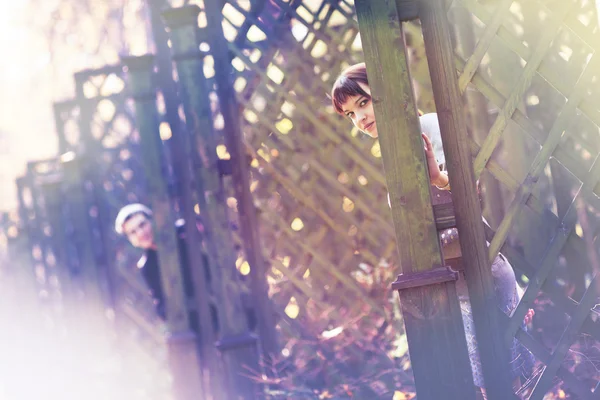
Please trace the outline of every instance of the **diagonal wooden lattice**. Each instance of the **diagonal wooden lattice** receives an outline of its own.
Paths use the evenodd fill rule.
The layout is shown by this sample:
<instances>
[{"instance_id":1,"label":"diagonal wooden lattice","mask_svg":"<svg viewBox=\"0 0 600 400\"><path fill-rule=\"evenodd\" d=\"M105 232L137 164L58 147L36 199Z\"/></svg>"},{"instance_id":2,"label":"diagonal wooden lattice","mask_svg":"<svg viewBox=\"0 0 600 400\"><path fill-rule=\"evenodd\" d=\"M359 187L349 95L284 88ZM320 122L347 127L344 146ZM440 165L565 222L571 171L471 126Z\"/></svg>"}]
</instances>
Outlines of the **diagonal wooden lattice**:
<instances>
[{"instance_id":1,"label":"diagonal wooden lattice","mask_svg":"<svg viewBox=\"0 0 600 400\"><path fill-rule=\"evenodd\" d=\"M85 207L87 211L93 242L94 259L101 277L98 283L105 293L106 307L117 313L117 326L132 355L144 359L149 373L161 382L158 397L168 396L168 385L165 381L164 340L160 332L160 322L156 317L151 299L141 278L135 272L136 260L124 240L116 235L112 222L120 208L127 203L146 202L145 179L140 162L139 134L135 125L133 105L128 98L122 65L115 65L98 69L81 71L75 74L77 99L53 104L61 155L72 151L78 154L86 154L86 163L82 164L81 178L71 190L83 190ZM80 263L75 254L71 264Z\"/></svg>"},{"instance_id":2,"label":"diagonal wooden lattice","mask_svg":"<svg viewBox=\"0 0 600 400\"><path fill-rule=\"evenodd\" d=\"M556 375L568 391L582 398L589 398L599 377L594 367L585 379L577 378L587 362L578 352L591 349L599 336L595 310L596 290L598 199L597 155L600 149L600 116L594 94L598 88L596 10L592 1L505 1L448 0L455 45L457 78L468 105L474 170L482 181L491 259L500 250L511 262L521 283L530 284L519 306L507 323L507 339L516 335L546 368L535 377L532 398L540 398L556 384ZM289 340L306 334L293 321L311 322L315 335L368 315L389 318L391 313L382 297L373 296L372 290L389 285L395 261L393 230L389 218L378 144L357 134L331 110L327 96L333 80L342 67L362 59L352 1L253 2L229 0L223 5L224 27L236 73L234 82L244 119L244 141L252 158L252 192L261 217L261 238L270 267L270 294L284 322L279 325ZM520 322L529 307L562 315L559 337L546 337L542 330L523 332ZM216 130L220 128L218 104L212 93ZM210 80L214 74L207 52L205 73ZM216 150L224 158L229 157L223 144ZM236 202L232 195L229 202L235 216ZM237 265L246 273L242 256ZM201 14L200 27L207 25ZM414 33L414 24L406 27Z\"/></svg>"},{"instance_id":3,"label":"diagonal wooden lattice","mask_svg":"<svg viewBox=\"0 0 600 400\"><path fill-rule=\"evenodd\" d=\"M540 399L556 385L556 376L564 382L567 391L580 398L591 398L599 377L598 372L584 372L586 360L579 357L590 347L586 342L600 340L594 307L598 296L598 217L600 213L598 194L600 137L597 101L593 96L598 88L597 19L593 1L507 1L478 2L474 0L455 0L450 7L448 15L453 27L458 81L461 91L473 94L485 104L487 125L483 134L473 134L471 145L476 176L489 178L487 182L500 188L503 200L497 225L487 229L491 259L501 250L529 284L519 305L507 324L507 340L516 335L545 366L534 383L530 398ZM563 324L550 327L558 334L551 338L541 331L526 333L519 328L528 307L539 308L545 301ZM481 117L471 112L471 120Z\"/></svg>"},{"instance_id":4,"label":"diagonal wooden lattice","mask_svg":"<svg viewBox=\"0 0 600 400\"><path fill-rule=\"evenodd\" d=\"M531 383L531 398L542 398L560 380L568 394L582 398L598 397L595 388L600 377L592 360L600 335L596 305L598 256L600 116L597 98L599 77L597 16L592 0L456 0L447 2L455 47L457 80L467 102L474 169L483 186L490 259L500 250L511 262L521 282L529 285L519 306L507 321L506 340L516 336L536 357L542 368ZM242 111L245 148L251 156L251 188L260 217L261 242L269 267L270 296L277 309L285 356L303 360L301 340L345 335L364 344L386 331L390 342L403 328L385 329L390 324L397 324L387 288L395 276L396 252L378 143L351 129L350 123L335 115L327 95L336 76L343 67L363 59L351 0L228 0L223 2L223 25L234 69L233 82ZM82 150L80 144L95 145L95 179L85 181L93 228L112 244L98 250L97 256L115 253L114 265L132 264L110 224L121 204L145 199L139 168L138 139L120 65L77 73L77 99L54 105L62 152ZM152 308L139 281L124 268L119 268L116 292L125 293L120 305L146 343L162 340L151 320ZM35 246L34 263L42 265L41 249L49 239L42 234L44 217L31 201L23 201L22 211ZM532 306L539 314L551 313L556 324L547 329L521 330L524 313ZM215 73L207 38L200 45L211 90ZM210 91L216 132L222 132L223 122L216 92ZM100 222L90 185L103 194L104 220ZM237 205L230 178L224 177L230 195L227 201L235 221ZM243 276L250 272L242 250L236 263ZM29 177L21 182L22 197L35 186ZM215 150L221 158L229 158L224 139ZM202 12L198 21L202 35L209 22ZM193 3L203 6L203 1L173 0L171 6ZM380 390L363 398L389 395ZM241 246L234 221L234 235ZM416 32L414 24L405 27Z\"/></svg>"},{"instance_id":5,"label":"diagonal wooden lattice","mask_svg":"<svg viewBox=\"0 0 600 400\"><path fill-rule=\"evenodd\" d=\"M56 227L61 225L62 208L60 204L60 197L59 184L60 180L59 165L58 160L51 159L42 161L29 162L26 175L18 182L19 198L24 227L29 238L30 249L36 282L38 297L55 307L60 303L61 294L64 290L64 281L61 277L61 271L59 264L63 256L57 244L60 239L61 231Z\"/></svg>"},{"instance_id":6,"label":"diagonal wooden lattice","mask_svg":"<svg viewBox=\"0 0 600 400\"><path fill-rule=\"evenodd\" d=\"M260 216L261 243L269 268L270 295L280 319L278 326L282 334L283 355L299 365L304 362L302 340L312 341L330 335L348 338L354 344L346 349L355 358L367 349L391 361L390 347L374 348L375 339L385 330L390 345L403 328L385 329L399 320L394 319L389 285L393 279L396 252L378 143L361 136L335 113L327 96L337 72L344 66L360 61L362 57L352 2L318 1L298 2L272 1L266 2L226 1L222 10L224 33L229 42L234 74L233 82L241 108L245 146L251 157L251 191ZM212 93L215 129L220 133L222 126L216 93ZM393 393L393 384L365 393L367 397ZM238 205L230 184L228 203L235 221ZM210 81L213 77L210 53L206 53L204 73ZM237 264L241 274L249 274L248 266L241 251ZM224 142L216 149L220 157L229 158Z\"/></svg>"},{"instance_id":7,"label":"diagonal wooden lattice","mask_svg":"<svg viewBox=\"0 0 600 400\"><path fill-rule=\"evenodd\" d=\"M86 121L85 125L79 125L79 140L85 142L89 141L98 142L102 148L113 148L123 145L130 145L139 142L139 137L135 129L132 104L127 99L122 65L115 65L97 69L80 71L75 74L76 103L74 105L79 107L79 119ZM59 129L59 135L63 134Z\"/></svg>"}]
</instances>

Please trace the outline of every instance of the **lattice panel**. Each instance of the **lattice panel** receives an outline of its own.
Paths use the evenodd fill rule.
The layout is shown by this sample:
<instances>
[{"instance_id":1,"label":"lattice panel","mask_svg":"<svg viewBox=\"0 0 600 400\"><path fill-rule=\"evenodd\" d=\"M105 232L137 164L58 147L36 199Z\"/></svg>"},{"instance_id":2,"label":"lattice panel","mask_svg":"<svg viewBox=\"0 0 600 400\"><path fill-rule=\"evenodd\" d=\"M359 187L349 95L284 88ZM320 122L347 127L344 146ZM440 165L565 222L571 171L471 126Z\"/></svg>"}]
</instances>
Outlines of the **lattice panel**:
<instances>
[{"instance_id":1,"label":"lattice panel","mask_svg":"<svg viewBox=\"0 0 600 400\"><path fill-rule=\"evenodd\" d=\"M92 227L106 242L102 248L97 248L98 257L105 257L104 262L112 269L111 274L114 278L112 292L118 296L113 300L121 305L128 314L136 313L135 318L145 318L156 323L154 308L148 295L144 285L133 271L137 262L130 247L124 238L118 236L114 230L114 221L118 212L123 205L139 202L148 204L141 161L135 154L135 147L130 146L102 151L101 162L96 165L99 170L96 176L97 182L97 191L90 191L90 203L102 208L102 221L98 212L92 214ZM100 194L101 197L91 198Z\"/></svg>"},{"instance_id":2,"label":"lattice panel","mask_svg":"<svg viewBox=\"0 0 600 400\"><path fill-rule=\"evenodd\" d=\"M33 276L32 265L31 248L25 230L24 222L20 217L18 210L9 212L0 213L0 280L3 286L5 297L4 305L15 305L12 296L18 295L26 296L30 299L36 299L38 295L39 290Z\"/></svg>"},{"instance_id":3,"label":"lattice panel","mask_svg":"<svg viewBox=\"0 0 600 400\"><path fill-rule=\"evenodd\" d=\"M330 335L341 343L351 344L338 348L343 357L358 357L366 351L372 351L389 361L394 335L402 333L402 327L387 328L394 320L389 285L393 279L396 250L378 144L351 129L351 124L334 113L327 95L338 71L344 66L363 60L352 2L313 1L289 2L275 0L265 2L262 10L252 1L227 1L223 8L225 36L229 42L235 75L233 81L242 110L244 138L247 152L251 155L251 190L260 215L261 242L269 266L270 295L276 305L281 320L278 326L282 334L283 356L302 364L308 350L304 341ZM364 396L383 396L395 387L388 382L377 389L365 388ZM218 98L212 93L216 129L220 132ZM237 204L231 186L229 204L235 219ZM248 274L242 251L237 266L242 274ZM222 143L216 151L223 158L230 156ZM308 380L304 384L323 390L323 384ZM210 80L215 73L205 66L205 73ZM331 388L343 382L329 382ZM387 339L377 342L383 332Z\"/></svg>"},{"instance_id":4,"label":"lattice panel","mask_svg":"<svg viewBox=\"0 0 600 400\"><path fill-rule=\"evenodd\" d=\"M598 377L593 367L581 384L576 377L592 362L577 353L592 354L599 331L591 310L597 252L598 184L594 174L600 144L598 107L593 96L597 88L597 16L592 1L494 1L454 0L448 11L453 26L460 89L482 101L476 116L473 106L469 117L475 172L484 182L486 218L493 223L487 229L491 255L500 250L509 258L521 282L531 284L508 328L531 349L543 367L528 386L537 399L560 379L568 395L589 397ZM388 319L391 313L384 298L370 295L369 290L388 287L395 260L394 238L385 198L386 193L377 144L350 131L348 123L332 113L326 94L341 67L362 60L352 1L259 2L230 0L223 5L224 27L236 73L233 81L243 108L245 145L252 156L252 192L261 216L262 242L271 267L269 278L271 294L286 324L280 324L293 354L294 337L308 334L293 322L312 327L315 336L365 314ZM554 320L562 333L553 337L540 325L545 312L565 316ZM539 314L527 334L518 328L525 310L532 305ZM211 92L217 132L222 128L216 95ZM204 73L211 80L215 73L208 54ZM229 156L223 143L216 150L223 159ZM241 272L247 273L242 254L237 262ZM477 132L475 120L484 121L485 129ZM235 216L236 204L233 194L228 202ZM208 23L202 13L198 22L202 29ZM356 335L350 328L343 334Z\"/></svg>"},{"instance_id":5,"label":"lattice panel","mask_svg":"<svg viewBox=\"0 0 600 400\"><path fill-rule=\"evenodd\" d=\"M133 103L129 96L122 66L116 65L93 70L82 71L75 74L77 99L55 104L55 117L59 136L65 145L65 151L74 151L78 154L86 154L79 187L71 189L84 191L94 254L98 268L99 282L107 308L115 307L122 340L127 341L132 357L145 359L149 375L157 379L152 386L159 390L156 395L166 399L169 386L165 373L164 345L159 322L145 284L136 269L138 253L132 250L124 238L118 237L114 229L114 220L120 208L127 204L135 202L148 203L145 187L146 177L142 168L139 142L140 138L135 124ZM76 269L79 262L76 254L72 254L71 262Z\"/></svg>"},{"instance_id":6,"label":"lattice panel","mask_svg":"<svg viewBox=\"0 0 600 400\"><path fill-rule=\"evenodd\" d=\"M75 103L79 110L75 115L78 119L79 137L86 143L86 147L93 159L93 163L89 165L86 187L93 234L100 246L95 246L96 256L102 265L112 268L117 260L128 256L119 254L127 250L121 238L117 237L112 222L123 205L134 202L144 202L144 177L141 165L139 143L139 134L135 126L133 104L128 98L122 66L118 65L80 72L75 75L77 99Z\"/></svg>"},{"instance_id":7,"label":"lattice panel","mask_svg":"<svg viewBox=\"0 0 600 400\"><path fill-rule=\"evenodd\" d=\"M60 219L62 214L58 200L60 196L60 181L61 177L60 162L56 159L41 161L29 162L26 177L19 181L19 193L21 212L29 241L35 277L37 284L38 296L52 306L53 309L58 310L62 307L61 297L65 294L65 282L60 264L63 252L62 244L59 238L61 234L61 225L56 219Z\"/></svg>"},{"instance_id":8,"label":"lattice panel","mask_svg":"<svg viewBox=\"0 0 600 400\"><path fill-rule=\"evenodd\" d=\"M492 1L458 0L452 2L448 15L453 29L459 88L468 95L475 93L489 111L485 132L474 132L471 143L476 177L488 177L487 184L498 186L502 199L495 204L501 209L499 221L487 229L491 258L501 249L528 287L521 302L508 323L508 330L530 349L538 361L537 373L522 391L533 399L538 399L560 386L568 398L591 398L600 377L596 368L598 332L597 314L594 308L598 298L599 244L597 240L600 214L598 194L600 139L597 92L598 86L598 22L594 2L583 0L557 1ZM527 333L520 329L520 322L529 307L536 309L537 314ZM471 112L471 120L482 117Z\"/></svg>"},{"instance_id":9,"label":"lattice panel","mask_svg":"<svg viewBox=\"0 0 600 400\"><path fill-rule=\"evenodd\" d=\"M9 241L15 239L19 234L18 216L5 212L0 215L0 251L6 254L8 253Z\"/></svg>"},{"instance_id":10,"label":"lattice panel","mask_svg":"<svg viewBox=\"0 0 600 400\"><path fill-rule=\"evenodd\" d=\"M134 115L131 102L126 101L125 85L121 66L110 66L95 70L80 71L76 75L76 90L78 94L77 99L54 103L54 110L55 122L59 139L59 153L83 150L83 142L99 143L102 148L111 148L139 142L139 138L135 126ZM81 125L84 119L86 124Z\"/></svg>"},{"instance_id":11,"label":"lattice panel","mask_svg":"<svg viewBox=\"0 0 600 400\"><path fill-rule=\"evenodd\" d=\"M144 284L135 269L137 264L136 253L123 237L118 236L114 230L114 221L118 212L123 205L136 202L148 204L147 194L144 186L145 179L140 158L136 154L137 147L131 146L101 150L100 158L94 165L94 178L86 183L91 229L98 245L94 247L97 259L107 271L113 304L133 322L139 335L148 335L155 340L158 336L158 321L155 315L154 307Z\"/></svg>"},{"instance_id":12,"label":"lattice panel","mask_svg":"<svg viewBox=\"0 0 600 400\"><path fill-rule=\"evenodd\" d=\"M73 100L69 100L69 101L57 102L53 104L54 112L54 117L59 144L59 154L63 154L68 151L74 151L79 149L80 143L79 114L80 110L77 102Z\"/></svg>"},{"instance_id":13,"label":"lattice panel","mask_svg":"<svg viewBox=\"0 0 600 400\"><path fill-rule=\"evenodd\" d=\"M126 100L125 85L122 66L109 66L96 70L82 71L75 74L77 101L80 108L81 118L85 121L85 125L80 125L80 139L99 142L103 148L113 148L131 143L139 143L139 136L134 125L134 114L132 103Z\"/></svg>"}]
</instances>

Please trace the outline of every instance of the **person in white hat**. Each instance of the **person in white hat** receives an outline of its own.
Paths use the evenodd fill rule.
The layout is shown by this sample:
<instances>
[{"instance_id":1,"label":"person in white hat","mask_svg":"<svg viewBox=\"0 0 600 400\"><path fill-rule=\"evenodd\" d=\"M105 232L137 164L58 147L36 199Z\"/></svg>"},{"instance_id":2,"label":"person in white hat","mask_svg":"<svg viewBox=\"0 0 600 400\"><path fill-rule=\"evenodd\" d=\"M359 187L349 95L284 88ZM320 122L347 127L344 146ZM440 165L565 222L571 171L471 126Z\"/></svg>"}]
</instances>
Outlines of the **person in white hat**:
<instances>
[{"instance_id":1,"label":"person in white hat","mask_svg":"<svg viewBox=\"0 0 600 400\"><path fill-rule=\"evenodd\" d=\"M115 231L127 238L131 245L144 251L137 265L149 289L150 294L154 302L157 314L161 319L166 320L165 293L162 284L157 247L155 240L155 235L152 223L153 213L146 205L135 203L124 206L119 212L115 220ZM190 271L183 236L184 220L177 220L175 228L178 234L178 249L181 262L184 288L186 296L191 298L194 294L193 280ZM192 327L197 326L197 317L194 313L190 313L190 320Z\"/></svg>"}]
</instances>

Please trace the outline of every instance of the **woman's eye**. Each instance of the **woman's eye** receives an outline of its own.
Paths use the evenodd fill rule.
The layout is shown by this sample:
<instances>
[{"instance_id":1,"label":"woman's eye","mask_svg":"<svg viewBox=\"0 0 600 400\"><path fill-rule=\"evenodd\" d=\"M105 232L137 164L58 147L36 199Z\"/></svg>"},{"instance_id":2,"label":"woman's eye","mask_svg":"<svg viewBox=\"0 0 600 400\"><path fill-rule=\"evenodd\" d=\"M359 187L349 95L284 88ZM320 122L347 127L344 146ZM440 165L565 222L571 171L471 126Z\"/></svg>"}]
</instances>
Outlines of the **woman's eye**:
<instances>
[{"instance_id":1,"label":"woman's eye","mask_svg":"<svg viewBox=\"0 0 600 400\"><path fill-rule=\"evenodd\" d=\"M351 117L355 114L352 112L350 112L345 115L349 118L353 118Z\"/></svg>"},{"instance_id":2,"label":"woman's eye","mask_svg":"<svg viewBox=\"0 0 600 400\"><path fill-rule=\"evenodd\" d=\"M365 99L361 101L360 104L361 107L366 106L364 105L368 104L368 101L369 100Z\"/></svg>"}]
</instances>

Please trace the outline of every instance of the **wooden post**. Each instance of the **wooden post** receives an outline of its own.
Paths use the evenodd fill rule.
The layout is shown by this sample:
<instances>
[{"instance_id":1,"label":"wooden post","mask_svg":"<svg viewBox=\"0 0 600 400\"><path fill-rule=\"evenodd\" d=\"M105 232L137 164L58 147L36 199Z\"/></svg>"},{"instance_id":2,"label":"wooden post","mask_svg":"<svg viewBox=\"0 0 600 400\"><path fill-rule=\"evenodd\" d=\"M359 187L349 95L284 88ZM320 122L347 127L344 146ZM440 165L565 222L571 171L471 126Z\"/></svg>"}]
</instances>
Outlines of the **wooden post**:
<instances>
[{"instance_id":1,"label":"wooden post","mask_svg":"<svg viewBox=\"0 0 600 400\"><path fill-rule=\"evenodd\" d=\"M192 195L191 176L185 159L181 153L183 136L185 135L185 127L179 114L180 101L177 92L177 86L173 78L173 66L169 46L169 38L161 13L168 5L168 0L146 0L150 13L150 20L156 56L155 61L157 86L161 93L164 101L166 121L172 133L171 137L165 144L171 157L174 172L173 177L175 189L172 194L178 203L180 209L186 221L196 217L192 204L189 210L184 204ZM187 238L199 241L196 226L187 224L185 228L185 234ZM192 265L200 266L202 261L194 261L190 258Z\"/></svg>"},{"instance_id":2,"label":"wooden post","mask_svg":"<svg viewBox=\"0 0 600 400\"><path fill-rule=\"evenodd\" d=\"M31 224L32 242L32 251L34 251L34 270L40 290L38 294L42 303L46 305L52 303L52 295L50 286L48 282L49 272L47 264L46 266L47 256L47 239L44 234L43 217L42 211L43 207L43 201L36 178L35 166L36 162L27 162L27 175L28 185L31 196L33 216L30 220Z\"/></svg>"},{"instance_id":3,"label":"wooden post","mask_svg":"<svg viewBox=\"0 0 600 400\"><path fill-rule=\"evenodd\" d=\"M504 341L503 329L500 323L500 311L496 304L495 294L485 237L480 204L478 198L472 160L469 149L466 123L462 111L462 104L454 62L450 32L444 0L420 0L420 16L436 106L440 125L444 151L450 180L463 261L475 327L478 346L487 394L491 400L498 399L504 400L514 398L510 373L508 343Z\"/></svg>"},{"instance_id":4,"label":"wooden post","mask_svg":"<svg viewBox=\"0 0 600 400\"><path fill-rule=\"evenodd\" d=\"M41 191L45 200L46 212L46 219L51 231L51 236L49 239L49 244L55 259L55 264L52 268L58 278L61 307L61 311L66 314L65 310L72 307L70 292L70 276L66 262L67 251L67 246L65 232L65 219L63 218L64 202L65 197L63 191L62 171L54 176L44 177L41 183Z\"/></svg>"},{"instance_id":5,"label":"wooden post","mask_svg":"<svg viewBox=\"0 0 600 400\"><path fill-rule=\"evenodd\" d=\"M66 202L62 198L63 180L65 176L60 158L28 163L28 168L31 179L31 188L34 200L35 218L38 229L38 244L41 250L41 263L44 267L46 284L45 289L49 294L50 304L56 317L61 316L57 311L67 308L62 316L73 320L82 318L86 318L83 325L84 329L91 326L97 327L97 324L91 324L92 320L104 321L104 310L97 284L95 264L91 263L86 266L85 274L81 274L86 289L75 292L71 289L69 296L75 293L83 296L72 299L64 293L59 296L57 284L75 289L67 272L68 266L62 263L65 258L67 246L65 236L64 246L57 246L55 239L61 235L65 224L61 217L62 207ZM69 193L68 199L77 199L77 193ZM88 237L80 232L78 239ZM61 317L60 322L66 321Z\"/></svg>"},{"instance_id":6,"label":"wooden post","mask_svg":"<svg viewBox=\"0 0 600 400\"><path fill-rule=\"evenodd\" d=\"M180 100L177 93L177 87L173 79L173 66L168 42L169 38L161 15L168 3L164 0L147 0L151 13L151 21L156 51L155 63L157 68L156 79L164 100L166 119L173 135L164 146L168 149L174 174L175 190L172 194L185 221L196 221L198 216L195 210L196 203L194 190L195 180L190 168L192 164L188 135L179 115ZM204 272L210 266L205 266L201 249L202 238L195 223L186 223L184 227L186 242L199 244L186 247L187 256L195 287L194 294L201 327L208 327L200 330L200 349L204 374L204 383L207 392L218 397L226 390L223 378L222 361L215 347L217 328L214 324L211 309L212 300L210 294L212 290Z\"/></svg>"},{"instance_id":7,"label":"wooden post","mask_svg":"<svg viewBox=\"0 0 600 400\"><path fill-rule=\"evenodd\" d=\"M475 399L475 393L460 308L455 285L457 274L443 266L439 240L433 213L429 181L419 123L409 72L398 9L394 1L378 0L356 0L355 3L369 78L391 206L401 269L401 273L392 287L399 292L416 387L419 399Z\"/></svg>"},{"instance_id":8,"label":"wooden post","mask_svg":"<svg viewBox=\"0 0 600 400\"><path fill-rule=\"evenodd\" d=\"M260 374L258 360L257 337L249 331L246 314L242 305L238 279L239 273L235 266L236 255L230 230L229 212L220 175L209 95L209 89L203 71L203 60L199 48L197 19L200 11L198 6L192 5L166 11L163 16L171 31L172 51L179 77L180 91L189 133L189 151L193 162L199 206L206 234L205 241L212 279L211 287L214 291L220 328L220 339L217 346L221 352L225 365L230 395L231 399L255 399L259 385L249 375Z\"/></svg>"},{"instance_id":9,"label":"wooden post","mask_svg":"<svg viewBox=\"0 0 600 400\"><path fill-rule=\"evenodd\" d=\"M31 285L31 290L35 295L36 299L39 296L41 288L35 273L36 270L37 260L33 252L34 247L37 242L37 237L36 230L34 226L35 221L32 214L33 210L28 206L25 194L27 190L30 190L31 182L29 174L23 176L16 179L17 191L19 206L19 213L22 225L22 231L26 238L26 247L30 264L32 279L28 281L33 282Z\"/></svg>"},{"instance_id":10,"label":"wooden post","mask_svg":"<svg viewBox=\"0 0 600 400\"><path fill-rule=\"evenodd\" d=\"M103 147L99 139L95 138L92 131L94 111L98 103L97 99L86 96L84 89L89 79L90 71L86 70L74 73L76 99L79 109L78 127L80 136L77 151L79 159L77 163L81 171L76 172L81 183L85 183L83 200L86 208L86 215L88 219L86 226L90 231L91 242L94 257L96 285L100 288L100 294L103 302L113 308L114 300L111 293L107 290L110 286L111 276L110 270L116 253L114 240L111 240L109 232L113 230L114 226L112 222L105 190L103 186L98 165L102 163ZM92 209L96 212L97 218L91 218L90 213ZM106 68L112 69L116 68L111 66Z\"/></svg>"},{"instance_id":11,"label":"wooden post","mask_svg":"<svg viewBox=\"0 0 600 400\"><path fill-rule=\"evenodd\" d=\"M222 7L216 2L205 2L205 9L208 23L207 30L211 53L214 59L216 87L221 112L224 122L224 132L227 143L227 149L231 156L232 170L232 175L236 197L238 201L238 212L245 253L250 266L250 271L252 298L258 321L259 338L266 364L270 365L272 358L280 352L275 326L275 313L271 302L268 296L267 272L263 256L257 217L252 195L250 191L250 177L246 155L242 139L241 118L235 90L233 86L233 81L230 77L233 72L228 49L229 44L224 36L222 25Z\"/></svg>"},{"instance_id":12,"label":"wooden post","mask_svg":"<svg viewBox=\"0 0 600 400\"><path fill-rule=\"evenodd\" d=\"M166 120L170 127L172 136L166 144L169 152L174 174L175 187L175 197L185 221L195 221L198 216L195 210L194 176L191 171L192 162L189 150L189 135L179 115L179 107L181 103L177 91L177 86L173 78L173 62L169 45L169 37L161 14L168 6L168 2L164 0L147 0L151 15L152 30L156 52L155 62L157 69L156 76L158 85L164 99ZM225 392L225 385L223 379L222 361L215 346L217 329L214 325L211 309L213 301L209 295L212 291L203 271L211 267L204 265L204 259L201 251L202 245L196 246L187 246L186 250L195 288L194 292L201 327L211 327L211 329L201 329L199 333L200 337L202 363L204 371L205 385L213 396L218 396ZM187 243L201 243L202 239L196 225L192 223L186 223L184 227Z\"/></svg>"},{"instance_id":13,"label":"wooden post","mask_svg":"<svg viewBox=\"0 0 600 400\"><path fill-rule=\"evenodd\" d=\"M482 144L491 126L489 118L487 99L480 92L467 89L464 94L469 117L471 122L471 130L474 139ZM486 218L492 227L498 227L503 217L504 207L503 197L500 185L491 175L482 175L480 179L481 186L484 199L484 207L487 207ZM464 6L459 6L452 9L453 14L456 26L454 30L453 38L457 45L465 55L471 55L475 49L477 44L471 14Z\"/></svg>"},{"instance_id":14,"label":"wooden post","mask_svg":"<svg viewBox=\"0 0 600 400\"><path fill-rule=\"evenodd\" d=\"M53 111L56 128L58 143L58 151L60 155L66 152L68 148L68 142L66 138L64 126L64 122L61 117L61 113L63 112L63 109L68 109L71 105L71 101L67 101L63 102L57 102L53 103Z\"/></svg>"},{"instance_id":15,"label":"wooden post","mask_svg":"<svg viewBox=\"0 0 600 400\"><path fill-rule=\"evenodd\" d=\"M77 312L76 318L81 316L88 315L83 307L84 303L91 304L93 310L98 310L101 319L103 315L100 308L102 304L102 298L97 276L98 272L98 266L97 259L94 253L94 241L99 239L94 237L90 224L89 206L84 167L86 161L82 158L76 157L74 153L69 153L61 158L65 192L68 193L67 213L71 224L66 234L66 240L71 249L67 251L66 261L71 281L71 290L72 299L75 303L74 308Z\"/></svg>"},{"instance_id":16,"label":"wooden post","mask_svg":"<svg viewBox=\"0 0 600 400\"><path fill-rule=\"evenodd\" d=\"M185 299L182 271L178 250L174 216L166 182L164 163L159 132L155 90L153 84L153 56L144 56L140 57L126 57L121 60L127 68L132 97L135 103L136 123L139 129L142 158L145 175L149 178L146 182L152 211L162 285L165 291L167 320L169 331L167 338L170 368L173 375L175 396L177 400L205 399L204 394L196 334L190 329Z\"/></svg>"}]
</instances>

